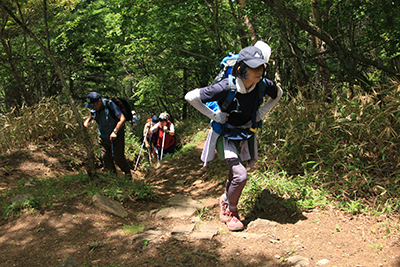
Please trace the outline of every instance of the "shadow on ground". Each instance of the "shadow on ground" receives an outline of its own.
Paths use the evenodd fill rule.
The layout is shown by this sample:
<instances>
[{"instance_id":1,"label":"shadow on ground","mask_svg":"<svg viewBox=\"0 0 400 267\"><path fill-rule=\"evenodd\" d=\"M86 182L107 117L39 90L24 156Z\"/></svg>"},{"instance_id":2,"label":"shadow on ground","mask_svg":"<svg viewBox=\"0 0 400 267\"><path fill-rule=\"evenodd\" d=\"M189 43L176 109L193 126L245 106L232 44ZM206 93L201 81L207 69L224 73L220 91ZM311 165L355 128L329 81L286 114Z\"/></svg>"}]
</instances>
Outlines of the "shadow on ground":
<instances>
[{"instance_id":1,"label":"shadow on ground","mask_svg":"<svg viewBox=\"0 0 400 267\"><path fill-rule=\"evenodd\" d=\"M246 225L250 222L258 218L265 219L277 222L281 224L294 224L301 220L305 220L307 219L296 205L296 201L292 199L284 199L272 193L268 190L264 189L258 199L257 203L254 207L247 215L244 221Z\"/></svg>"}]
</instances>

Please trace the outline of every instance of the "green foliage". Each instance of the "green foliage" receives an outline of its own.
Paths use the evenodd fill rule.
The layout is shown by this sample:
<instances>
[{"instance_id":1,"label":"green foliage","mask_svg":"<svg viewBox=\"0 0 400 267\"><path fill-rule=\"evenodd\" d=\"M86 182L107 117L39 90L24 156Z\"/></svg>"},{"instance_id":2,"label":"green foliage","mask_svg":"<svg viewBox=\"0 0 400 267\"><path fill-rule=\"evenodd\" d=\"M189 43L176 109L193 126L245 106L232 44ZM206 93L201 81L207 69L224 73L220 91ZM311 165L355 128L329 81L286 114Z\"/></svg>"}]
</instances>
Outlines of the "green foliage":
<instances>
[{"instance_id":1,"label":"green foliage","mask_svg":"<svg viewBox=\"0 0 400 267\"><path fill-rule=\"evenodd\" d=\"M110 174L101 174L96 180L92 180L85 174L77 174L50 178L41 180L36 179L32 179L33 187L24 187L25 180L21 180L18 187L11 190L1 195L0 202L0 206L3 210L3 215L6 219L11 216L18 216L21 210L30 209L37 209L41 207L53 208L58 205L58 202L67 199L75 198L84 196L89 199L98 193L116 200L123 201L131 196L141 200L147 200L156 198L157 194L153 191L153 186L144 182L133 181L124 179ZM7 202L12 195L29 194L36 196L41 196L24 202L13 205L9 205Z\"/></svg>"},{"instance_id":2,"label":"green foliage","mask_svg":"<svg viewBox=\"0 0 400 267\"><path fill-rule=\"evenodd\" d=\"M305 208L325 204L325 195L328 191L344 201L342 208L350 212L358 212L371 203L375 203L380 212L398 210L400 194L398 164L398 88L375 87L366 92L354 92L353 84L360 79L355 73L363 73L369 82L380 84L388 81L387 71L377 65L382 64L385 68L398 69L399 43L400 35L398 9L393 1L364 0L346 1L321 1L319 8L324 17L321 22L313 21L311 1L285 1L284 5L329 34L348 56L363 55L364 60L353 58L345 64L338 57L337 48L325 43L324 51L316 51L312 35L268 6L265 1L247 1L243 11L237 1L173 1L147 0L134 2L123 0L97 0L93 1L61 1L48 3L48 13L43 15L42 2L19 2L19 10L14 2L9 3L18 13L18 17L30 22L28 28L46 44L62 67L75 100L80 106L86 93L93 90L106 95L121 95L136 104L135 111L143 117L135 129L128 128L126 154L135 163L142 145L141 133L146 117L166 111L172 114L182 148L174 157L183 155L205 136L202 127L197 128L198 134L188 134L194 126L186 120L202 116L184 101L185 93L194 88L208 85L217 72L219 60L229 52L238 52L242 46L250 44L250 35L243 30L248 25L241 19L245 14L254 27L257 38L268 41L273 51L267 77L278 75L285 91L290 92L290 98L271 112L259 137L261 166L258 174L252 174L254 181L249 183L249 205L255 205L258 192L268 186L277 194ZM3 57L0 72L3 78L0 84L0 107L3 112L13 110L0 118L3 134L0 138L0 154L34 144L57 142L58 158L73 167L83 164L80 146L80 135L71 111L63 104L64 96L60 95L61 86L53 67L46 56L9 16L3 16L1 50ZM100 178L101 192L116 199L134 195L139 198L154 198L151 186L113 182ZM321 83L320 68L324 64L330 71L329 82L337 81L336 91L329 104L322 100L326 90L309 85ZM216 179L225 180L223 163L216 161L209 164L209 173ZM42 185L46 203L59 194L47 188L59 186L50 178ZM262 176L269 177L274 170L281 170L286 180L274 176L274 184L268 184ZM80 178L90 194L96 192L95 182ZM62 179L61 185L68 186L74 185L74 179ZM149 167L146 152L142 150L143 167ZM95 127L90 127L93 143L96 135ZM66 146L77 143L77 153ZM325 63L317 65L321 53Z\"/></svg>"},{"instance_id":3,"label":"green foliage","mask_svg":"<svg viewBox=\"0 0 400 267\"><path fill-rule=\"evenodd\" d=\"M210 213L208 208L206 207L204 207L200 209L196 209L197 215L198 216L200 220L207 220L208 216L209 218L209 213Z\"/></svg>"},{"instance_id":4,"label":"green foliage","mask_svg":"<svg viewBox=\"0 0 400 267\"><path fill-rule=\"evenodd\" d=\"M130 225L123 225L122 229L124 233L124 234L128 234L132 235L133 234L137 234L144 230L144 225L142 224L132 224Z\"/></svg>"},{"instance_id":5,"label":"green foliage","mask_svg":"<svg viewBox=\"0 0 400 267\"><path fill-rule=\"evenodd\" d=\"M364 198L369 202L384 201L391 198L397 198L400 194L398 183L400 177L397 165L399 161L399 142L397 136L397 131L399 120L398 102L399 90L397 86L379 88L379 94L371 95L360 93L350 100L345 94L336 95L334 101L329 104L319 100L307 101L300 97L284 102L274 109L264 121L263 130L259 137L262 162L266 168L281 169L297 177L312 175L314 177L309 184L314 188L324 188L345 201L354 201L350 204L346 204L344 208L352 212L363 208L358 198Z\"/></svg>"},{"instance_id":6,"label":"green foliage","mask_svg":"<svg viewBox=\"0 0 400 267\"><path fill-rule=\"evenodd\" d=\"M190 120L192 121L186 121L177 123L175 127L176 133L179 137L177 141L179 144L180 149L173 156L177 156L181 154L185 154L185 152L197 146L201 142L205 140L207 133L205 130L206 124Z\"/></svg>"},{"instance_id":7,"label":"green foliage","mask_svg":"<svg viewBox=\"0 0 400 267\"><path fill-rule=\"evenodd\" d=\"M274 171L270 170L270 171L262 173L258 171L252 173L246 186L243 191L243 195L240 201L245 211L249 211L253 209L262 209L259 205L259 198L262 191L266 189L284 200L282 204L288 208L294 209L307 210L317 207L326 207L330 201L328 200L329 193L322 189L318 188L314 182L315 178L309 175L292 177L287 175L287 173Z\"/></svg>"},{"instance_id":8,"label":"green foliage","mask_svg":"<svg viewBox=\"0 0 400 267\"><path fill-rule=\"evenodd\" d=\"M85 185L85 190L87 193L88 197L94 196L95 194L99 193L114 199L121 200L130 197L128 196L135 197L142 200L154 199L158 196L153 190L153 185L145 183L146 182L128 180L117 177L113 174L101 174L94 183L91 181Z\"/></svg>"},{"instance_id":9,"label":"green foliage","mask_svg":"<svg viewBox=\"0 0 400 267\"><path fill-rule=\"evenodd\" d=\"M38 198L34 198L32 199L26 200L23 202L18 202L12 205L7 205L3 211L3 217L6 219L8 219L11 215L16 216L17 216L24 210L36 210L40 208L41 206L39 201Z\"/></svg>"},{"instance_id":10,"label":"green foliage","mask_svg":"<svg viewBox=\"0 0 400 267\"><path fill-rule=\"evenodd\" d=\"M361 199L357 199L359 200L351 201L343 201L338 203L339 208L348 213L352 214L356 214L361 213L364 209L365 211L365 207L362 203L363 200Z\"/></svg>"},{"instance_id":11,"label":"green foliage","mask_svg":"<svg viewBox=\"0 0 400 267\"><path fill-rule=\"evenodd\" d=\"M177 121L191 117L198 117L198 113L189 114L193 109L184 100L185 93L192 89L208 85L217 74L220 60L229 52L237 52L243 47L251 44L250 31L245 32L251 22L258 39L268 41L273 51L267 77L272 77L278 72L283 87L295 96L300 91L304 90L303 84L321 83L318 62L322 51L316 51L314 36L280 14L263 1L246 1L245 9L236 1L172 1L146 0L140 1L112 0L74 1L47 2L47 14L43 14L43 2L37 1L9 2L12 11L19 10L18 17L29 22L28 28L48 47L60 65L75 99L80 105L88 91L97 91L104 95L116 95L123 96L136 105L137 112L143 115L158 114L162 111L168 111ZM357 73L364 73L368 81L377 84L388 81L388 69L398 69L400 29L392 25L400 25L395 2L374 0L338 1L320 1L319 12L324 15L321 22L312 21L312 6L310 1L293 1L285 1L284 6L335 38L335 43L341 46L350 55L356 55L353 59L345 64L338 59L337 47L330 47L327 41L323 52L324 63L330 72L327 87L331 81L344 84L357 82ZM60 95L61 85L53 67L45 54L9 16L2 16L3 33L0 49L4 59L0 69L3 79L0 85L0 109L7 112L15 108L14 112L18 114L21 106L33 106L43 97L58 96L61 100L66 96ZM306 97L322 96L325 90L319 90L308 93ZM358 60L357 55L366 56L363 60ZM247 15L248 21L241 18Z\"/></svg>"},{"instance_id":12,"label":"green foliage","mask_svg":"<svg viewBox=\"0 0 400 267\"><path fill-rule=\"evenodd\" d=\"M135 163L138 156L142 147L143 141L141 138L143 129L138 126L134 128L130 126L126 126L129 124L126 124L125 143L125 154L129 159L133 159ZM140 157L143 159L144 158L148 158L146 149L143 147L142 153Z\"/></svg>"}]
</instances>

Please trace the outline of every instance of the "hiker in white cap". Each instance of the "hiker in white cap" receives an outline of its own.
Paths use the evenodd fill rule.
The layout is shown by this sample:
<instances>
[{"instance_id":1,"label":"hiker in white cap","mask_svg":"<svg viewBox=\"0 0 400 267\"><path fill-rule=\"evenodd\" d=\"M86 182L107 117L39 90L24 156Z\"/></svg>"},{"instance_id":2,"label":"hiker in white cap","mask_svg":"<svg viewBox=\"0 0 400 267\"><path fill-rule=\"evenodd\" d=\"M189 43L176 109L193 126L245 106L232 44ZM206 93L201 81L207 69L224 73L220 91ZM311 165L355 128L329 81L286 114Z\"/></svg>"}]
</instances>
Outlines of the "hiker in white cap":
<instances>
[{"instance_id":1,"label":"hiker in white cap","mask_svg":"<svg viewBox=\"0 0 400 267\"><path fill-rule=\"evenodd\" d=\"M203 114L213 120L212 127L206 141L201 158L205 164L214 158L216 149L221 159L225 160L229 169L229 173L224 194L219 198L220 208L220 218L222 222L226 223L230 231L244 230L244 226L240 219L237 206L240 197L247 180L247 171L245 166L246 162L252 168L258 159L256 131L260 126L262 119L270 109L274 107L283 94L282 89L273 82L263 77L268 63L269 55L265 56L262 50L254 46L250 46L241 50L230 76L215 84L206 87L194 89L186 94L185 99ZM206 103L216 101L220 109L216 111L209 108ZM262 103L265 95L269 97L267 101Z\"/></svg>"},{"instance_id":2,"label":"hiker in white cap","mask_svg":"<svg viewBox=\"0 0 400 267\"><path fill-rule=\"evenodd\" d=\"M154 125L150 130L153 134L158 131L157 147L157 151L159 159L160 160L170 154L174 154L176 146L176 142L174 124L170 120L170 115L167 113L161 113L159 116L159 122Z\"/></svg>"}]
</instances>

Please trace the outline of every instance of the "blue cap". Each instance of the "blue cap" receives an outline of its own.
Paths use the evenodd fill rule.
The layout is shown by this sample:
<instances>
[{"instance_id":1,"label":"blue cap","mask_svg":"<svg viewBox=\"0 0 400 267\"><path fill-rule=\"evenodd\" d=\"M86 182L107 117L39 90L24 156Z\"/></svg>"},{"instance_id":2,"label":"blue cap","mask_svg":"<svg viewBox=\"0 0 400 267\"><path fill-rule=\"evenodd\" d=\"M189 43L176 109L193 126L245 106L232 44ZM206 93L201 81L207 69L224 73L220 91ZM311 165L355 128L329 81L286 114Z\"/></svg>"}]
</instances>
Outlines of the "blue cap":
<instances>
[{"instance_id":1,"label":"blue cap","mask_svg":"<svg viewBox=\"0 0 400 267\"><path fill-rule=\"evenodd\" d=\"M98 102L99 99L101 99L100 93L99 95L97 92L92 92L88 94L86 98L87 102L86 106L84 107L88 108L92 108L95 103Z\"/></svg>"},{"instance_id":2,"label":"blue cap","mask_svg":"<svg viewBox=\"0 0 400 267\"><path fill-rule=\"evenodd\" d=\"M155 123L159 122L159 117L157 115L153 115L152 118L152 122Z\"/></svg>"}]
</instances>

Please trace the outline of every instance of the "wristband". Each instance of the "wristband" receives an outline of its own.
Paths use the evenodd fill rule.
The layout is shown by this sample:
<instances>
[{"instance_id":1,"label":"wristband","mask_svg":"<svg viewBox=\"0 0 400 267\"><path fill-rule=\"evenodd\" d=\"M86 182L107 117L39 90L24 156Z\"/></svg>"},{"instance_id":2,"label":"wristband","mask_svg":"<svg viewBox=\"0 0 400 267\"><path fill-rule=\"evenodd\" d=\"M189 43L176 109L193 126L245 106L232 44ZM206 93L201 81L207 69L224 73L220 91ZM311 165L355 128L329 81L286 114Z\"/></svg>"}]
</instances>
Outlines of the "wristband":
<instances>
[{"instance_id":1,"label":"wristband","mask_svg":"<svg viewBox=\"0 0 400 267\"><path fill-rule=\"evenodd\" d=\"M114 130L113 132L116 134L118 134L118 131Z\"/></svg>"}]
</instances>

